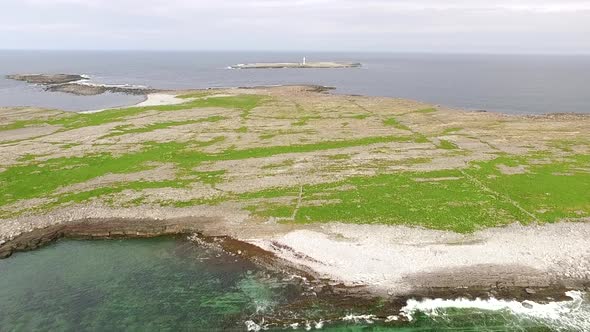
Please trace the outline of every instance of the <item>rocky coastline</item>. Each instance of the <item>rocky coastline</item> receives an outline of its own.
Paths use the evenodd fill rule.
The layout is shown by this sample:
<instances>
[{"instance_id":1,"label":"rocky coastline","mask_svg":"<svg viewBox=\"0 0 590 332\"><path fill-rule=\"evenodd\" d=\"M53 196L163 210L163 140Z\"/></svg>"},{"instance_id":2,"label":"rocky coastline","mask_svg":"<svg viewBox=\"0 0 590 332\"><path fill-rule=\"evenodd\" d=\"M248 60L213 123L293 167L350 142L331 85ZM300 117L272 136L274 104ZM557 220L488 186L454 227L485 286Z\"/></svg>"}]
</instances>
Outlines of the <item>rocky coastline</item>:
<instances>
[{"instance_id":1,"label":"rocky coastline","mask_svg":"<svg viewBox=\"0 0 590 332\"><path fill-rule=\"evenodd\" d=\"M117 86L94 84L72 83L67 84L51 85L44 88L48 91L68 93L81 96L89 96L98 95L106 93L119 93L131 95L145 95L158 92L161 90L148 88L128 86Z\"/></svg>"},{"instance_id":2,"label":"rocky coastline","mask_svg":"<svg viewBox=\"0 0 590 332\"><path fill-rule=\"evenodd\" d=\"M77 74L14 74L5 76L8 79L23 81L32 84L36 84L42 86L44 90L54 92L59 92L72 94L80 96L92 96L107 93L117 93L133 95L145 95L162 91L157 89L128 85L120 85L98 84L89 82L90 78L88 76Z\"/></svg>"},{"instance_id":3,"label":"rocky coastline","mask_svg":"<svg viewBox=\"0 0 590 332\"><path fill-rule=\"evenodd\" d=\"M23 233L0 245L0 258L9 260L11 255L24 251L35 250L61 239L81 239L85 240L150 238L166 236L176 236L208 246L213 246L231 255L238 255L267 270L287 276L297 276L316 297L342 307L369 308L377 320L385 320L393 312L398 312L411 299L419 300L436 298L445 299L487 299L491 298L520 301L533 301L539 303L547 303L553 301L567 301L566 291L574 290L587 290L590 285L586 280L579 280L568 285L561 283L530 285L526 286L499 282L488 286L478 285L466 286L454 285L417 287L406 293L392 294L380 293L369 287L361 285L347 285L341 282L324 278L313 271L302 266L281 258L271 252L245 241L229 236L212 236L200 231L195 225L215 221L215 219L188 217L184 218L164 219L92 218L72 221L37 229ZM298 302L293 304L294 307L307 305L304 297ZM273 317L283 323L288 322L289 317ZM378 301L380 310L375 311L375 306ZM470 278L468 274L463 276L464 281ZM400 322L405 321L402 315Z\"/></svg>"}]
</instances>

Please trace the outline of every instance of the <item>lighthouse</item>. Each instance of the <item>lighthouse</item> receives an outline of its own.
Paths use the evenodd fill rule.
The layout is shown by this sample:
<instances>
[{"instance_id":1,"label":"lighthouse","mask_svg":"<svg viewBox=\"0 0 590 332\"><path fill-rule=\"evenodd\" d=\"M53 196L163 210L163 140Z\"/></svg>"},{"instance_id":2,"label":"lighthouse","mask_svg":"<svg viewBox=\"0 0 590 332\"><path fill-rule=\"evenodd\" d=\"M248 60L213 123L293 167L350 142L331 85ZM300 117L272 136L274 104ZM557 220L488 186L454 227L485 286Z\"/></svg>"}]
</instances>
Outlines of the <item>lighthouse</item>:
<instances>
[{"instance_id":1,"label":"lighthouse","mask_svg":"<svg viewBox=\"0 0 590 332\"><path fill-rule=\"evenodd\" d=\"M302 65L305 65L306 63L306 57L304 56L302 61Z\"/></svg>"}]
</instances>

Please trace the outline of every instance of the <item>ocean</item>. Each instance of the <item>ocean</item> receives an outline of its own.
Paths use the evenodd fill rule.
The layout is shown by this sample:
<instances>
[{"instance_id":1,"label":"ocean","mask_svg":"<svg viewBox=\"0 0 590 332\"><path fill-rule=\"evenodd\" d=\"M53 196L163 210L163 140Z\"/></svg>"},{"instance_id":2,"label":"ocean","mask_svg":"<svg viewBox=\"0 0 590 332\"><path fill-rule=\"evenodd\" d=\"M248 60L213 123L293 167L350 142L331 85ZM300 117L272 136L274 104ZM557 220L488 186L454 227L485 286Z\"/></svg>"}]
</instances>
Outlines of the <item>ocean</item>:
<instances>
[{"instance_id":1,"label":"ocean","mask_svg":"<svg viewBox=\"0 0 590 332\"><path fill-rule=\"evenodd\" d=\"M356 94L409 98L452 107L518 114L539 114L561 112L589 113L590 56L524 55L470 55L428 54L345 53L202 52L95 51L0 51L0 106L37 106L70 110L89 110L128 105L139 102L142 97L117 94L83 97L56 92L44 92L40 87L5 79L5 74L24 73L72 73L89 75L92 82L104 84L130 84L162 89L177 89L289 84L315 84L336 87L335 93ZM337 69L308 69L228 70L227 66L247 62L301 61L304 55L308 61L351 61L363 63L363 68Z\"/></svg>"}]
</instances>

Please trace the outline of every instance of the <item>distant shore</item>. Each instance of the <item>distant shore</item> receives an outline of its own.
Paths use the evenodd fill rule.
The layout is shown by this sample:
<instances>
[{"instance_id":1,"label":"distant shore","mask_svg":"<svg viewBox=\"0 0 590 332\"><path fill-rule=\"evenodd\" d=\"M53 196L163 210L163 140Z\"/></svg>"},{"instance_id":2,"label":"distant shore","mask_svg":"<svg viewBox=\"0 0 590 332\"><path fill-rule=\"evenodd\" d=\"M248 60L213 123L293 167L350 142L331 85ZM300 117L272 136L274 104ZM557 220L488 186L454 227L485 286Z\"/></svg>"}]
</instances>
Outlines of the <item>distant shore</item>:
<instances>
[{"instance_id":1,"label":"distant shore","mask_svg":"<svg viewBox=\"0 0 590 332\"><path fill-rule=\"evenodd\" d=\"M77 74L13 74L11 75L6 75L7 79L22 81L31 84L36 84L41 86L47 91L67 93L80 96L93 96L107 93L121 93L131 95L146 95L161 91L143 86L139 86L124 84L102 84L89 82L89 76Z\"/></svg>"},{"instance_id":2,"label":"distant shore","mask_svg":"<svg viewBox=\"0 0 590 332\"><path fill-rule=\"evenodd\" d=\"M362 66L362 63L348 62L303 62L299 63L287 62L278 62L276 63L257 63L239 64L230 66L229 68L234 69L272 69L291 68L295 69L300 68L357 68Z\"/></svg>"}]
</instances>

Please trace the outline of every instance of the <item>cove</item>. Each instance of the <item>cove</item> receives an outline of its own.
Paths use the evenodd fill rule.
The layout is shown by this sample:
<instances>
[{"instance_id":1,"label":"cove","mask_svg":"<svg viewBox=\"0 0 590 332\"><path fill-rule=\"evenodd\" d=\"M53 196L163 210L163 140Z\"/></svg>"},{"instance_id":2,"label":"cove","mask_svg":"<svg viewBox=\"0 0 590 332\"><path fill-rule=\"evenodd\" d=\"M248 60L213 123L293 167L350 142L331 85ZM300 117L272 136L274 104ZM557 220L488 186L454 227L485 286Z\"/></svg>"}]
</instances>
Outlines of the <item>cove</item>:
<instances>
[{"instance_id":1,"label":"cove","mask_svg":"<svg viewBox=\"0 0 590 332\"><path fill-rule=\"evenodd\" d=\"M144 239L79 240L63 239L34 251L17 253L8 259L0 260L0 329L6 331L238 331L266 329L270 330L317 329L328 331L502 331L524 330L553 331L560 323L530 317L518 316L506 310L494 311L477 308L446 308L433 315L418 311L413 313L413 321L407 322L399 315L399 321L378 319L390 310L386 301L381 299L362 300L340 293L329 296L315 295L314 290L297 278L261 268L246 259L200 243L187 240L185 236ZM583 321L589 312L587 298L582 305L572 309L575 316L563 317ZM391 311L391 315L398 315L398 311Z\"/></svg>"}]
</instances>

